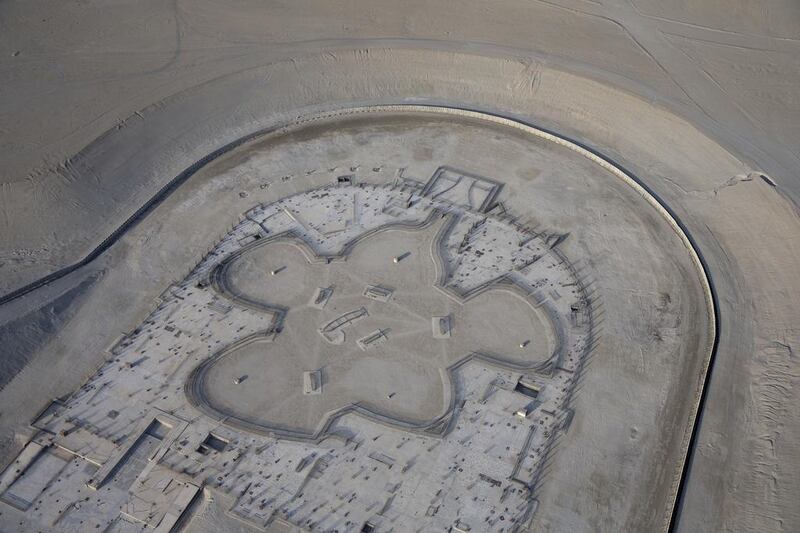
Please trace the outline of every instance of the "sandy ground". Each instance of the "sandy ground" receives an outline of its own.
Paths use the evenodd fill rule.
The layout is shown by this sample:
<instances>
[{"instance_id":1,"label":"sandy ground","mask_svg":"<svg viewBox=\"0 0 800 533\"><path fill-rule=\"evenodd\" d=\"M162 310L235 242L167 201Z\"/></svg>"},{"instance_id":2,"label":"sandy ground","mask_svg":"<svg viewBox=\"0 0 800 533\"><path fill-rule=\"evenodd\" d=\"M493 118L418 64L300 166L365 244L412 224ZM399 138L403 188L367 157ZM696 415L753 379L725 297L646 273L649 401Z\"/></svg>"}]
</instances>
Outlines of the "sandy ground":
<instances>
[{"instance_id":1,"label":"sandy ground","mask_svg":"<svg viewBox=\"0 0 800 533\"><path fill-rule=\"evenodd\" d=\"M542 502L534 523L537 529L591 531L601 527L658 530L670 513L673 482L683 461L681 442L686 431L707 352L707 315L697 273L676 234L645 200L625 183L569 149L499 127L446 115L373 116L334 119L285 135L277 134L238 149L204 168L115 245L98 265L106 272L86 298L79 315L93 320L74 320L61 329L59 340L48 347L59 355L52 370L53 358L35 358L3 392L13 415L3 421L23 425L36 409L25 389L45 374L74 375L80 361L98 360L118 329L133 329L152 310L153 300L171 280L179 280L226 226L251 206L329 183L344 170L356 167L357 183L391 183L402 165L404 177L425 180L440 164L457 165L503 182L502 200L511 213L523 213L527 223L540 230L569 235L560 246L595 292L600 343L592 354L586 375L576 394L575 416L568 432L559 440L558 451L538 497ZM271 268L268 257L245 256L231 266L233 286L259 299L273 298L280 304L307 300L284 290L269 290L282 278L301 274L301 269L284 257L285 270L261 284L256 269ZM238 413L280 415L280 404L268 413L259 413L261 400L246 391L266 377L265 370L246 365L221 366L220 390L239 394L229 405ZM607 486L611 484L641 495L637 498L608 498ZM66 379L45 387L50 396L70 392ZM233 392L230 388L235 374L252 376ZM359 249L356 245L350 275L360 274ZM381 235L382 257L397 248ZM242 354L246 358L269 355L269 350ZM425 381L418 375L415 392L420 394ZM394 285L401 281L392 276L378 280ZM299 279L284 289L304 287ZM295 327L290 309L286 328ZM409 406L422 412L428 402ZM333 383L323 390L338 393ZM226 403L225 395L214 400Z\"/></svg>"},{"instance_id":2,"label":"sandy ground","mask_svg":"<svg viewBox=\"0 0 800 533\"><path fill-rule=\"evenodd\" d=\"M719 345L677 529L688 531L794 531L800 529L800 460L795 443L800 432L798 343L800 235L798 161L800 12L795 2L662 2L639 0L600 3L558 0L486 4L351 2L340 5L308 1L270 4L244 1L224 6L211 2L6 2L0 5L0 269L3 294L84 257L171 178L212 151L244 135L314 109L335 108L359 102L434 102L487 110L527 120L579 140L627 167L675 211L694 237L707 263L719 300ZM84 292L71 290L108 275L122 252L111 250L107 258L0 308L4 359L14 360L0 395L0 422L6 449L45 398L70 392L91 373L102 355L87 353L64 360L60 329L74 320ZM152 280L149 289L106 303L108 312L123 305L145 307L159 284L182 275L181 267ZM82 339L88 347L107 346L109 331ZM615 498L625 489L600 479L597 484ZM133 316L117 330L130 329L138 320Z\"/></svg>"},{"instance_id":3,"label":"sandy ground","mask_svg":"<svg viewBox=\"0 0 800 533\"><path fill-rule=\"evenodd\" d=\"M433 420L448 408L440 371L475 351L491 353L528 364L545 361L554 351L554 339L546 315L541 317L530 303L508 291L490 291L462 306L434 287L436 272L430 249L438 224L421 233L389 232L361 241L344 263L309 265L305 255L291 244L274 244L258 248L231 265L230 282L232 290L253 299L290 309L281 334L271 343L256 343L235 351L213 367L206 379L207 396L226 412L233 412L244 419L313 431L326 412L355 403L367 403L384 412L412 419ZM342 344L326 343L316 330L351 310L365 309L369 314L345 330ZM450 341L430 337L432 316L448 316L459 333ZM302 377L305 370L321 369L324 395L304 396ZM392 287L391 304L367 300L361 295L369 283L383 287ZM354 341L384 329L390 341L375 350L364 351ZM336 287L323 311L308 305L317 287ZM400 249L411 254L392 269L391 259ZM231 381L243 375L254 377L231 389ZM514 337L507 332L526 332L526 339ZM523 351L518 344L528 339L530 344ZM363 379L367 367L371 380ZM397 381L406 385L395 391ZM269 275L275 269L283 269L279 274Z\"/></svg>"}]
</instances>

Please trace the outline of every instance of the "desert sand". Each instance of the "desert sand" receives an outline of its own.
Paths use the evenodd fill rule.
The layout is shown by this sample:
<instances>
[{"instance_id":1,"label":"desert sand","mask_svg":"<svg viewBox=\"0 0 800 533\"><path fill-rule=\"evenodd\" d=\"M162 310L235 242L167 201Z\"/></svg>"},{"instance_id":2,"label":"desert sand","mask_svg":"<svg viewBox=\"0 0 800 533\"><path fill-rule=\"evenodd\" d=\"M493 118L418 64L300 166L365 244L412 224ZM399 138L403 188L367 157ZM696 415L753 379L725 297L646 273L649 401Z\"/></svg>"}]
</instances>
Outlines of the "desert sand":
<instances>
[{"instance_id":1,"label":"desert sand","mask_svg":"<svg viewBox=\"0 0 800 533\"><path fill-rule=\"evenodd\" d=\"M800 210L800 99L800 8L796 2L632 1L370 2L123 2L4 2L0 7L0 448L3 466L0 530L77 529L80 523L19 509L19 499L53 492L47 473L73 461L59 428L45 446L41 437L68 417L32 425L55 397L78 402L74 391L100 381L119 341L148 321L167 289L191 280L191 269L241 223L246 211L353 176L356 183L384 186L408 178L424 185L441 166L453 167L504 184L499 202L527 228L566 237L555 248L588 281L602 323L564 431L524 520L532 531L800 531L800 361ZM201 476L181 482L204 489L179 511L175 531L253 530L230 511L241 508L238 487L199 482ZM556 135L610 163L612 171L565 147L506 124L451 114L368 112L354 119L348 112L392 105L432 106L487 114ZM25 477L10 475L34 443L47 449ZM162 423L177 428L190 412L178 393ZM170 433L146 426L141 442L168 442ZM365 436L375 429L358 416L340 419ZM171 476L169 453L153 467L152 479ZM632 178L644 193L618 180L612 169ZM99 449L98 472L116 456ZM304 456L278 437L275 449ZM202 420L195 432L212 431L215 425ZM395 426L385 440L407 438ZM106 437L109 450L127 445ZM74 484L87 490L76 466Z\"/></svg>"}]
</instances>

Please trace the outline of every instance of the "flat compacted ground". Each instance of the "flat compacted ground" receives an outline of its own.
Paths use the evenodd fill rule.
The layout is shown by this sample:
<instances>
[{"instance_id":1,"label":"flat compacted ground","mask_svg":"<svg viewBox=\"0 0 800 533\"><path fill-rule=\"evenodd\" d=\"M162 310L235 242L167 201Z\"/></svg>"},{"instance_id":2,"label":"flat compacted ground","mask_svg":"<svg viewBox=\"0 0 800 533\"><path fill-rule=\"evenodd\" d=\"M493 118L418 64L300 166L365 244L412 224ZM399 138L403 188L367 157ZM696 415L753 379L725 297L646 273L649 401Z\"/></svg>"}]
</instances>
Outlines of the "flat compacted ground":
<instances>
[{"instance_id":1,"label":"flat compacted ground","mask_svg":"<svg viewBox=\"0 0 800 533\"><path fill-rule=\"evenodd\" d=\"M355 403L369 402L379 409L414 419L431 420L446 410L441 370L477 351L497 354L522 363L544 362L555 348L554 335L546 317L531 304L512 292L496 289L462 304L435 288L436 274L430 250L436 230L435 226L423 232L393 232L379 234L359 243L345 262L311 266L303 253L291 244L275 244L262 247L240 259L230 272L231 284L238 293L289 308L281 333L274 341L251 344L232 353L207 376L208 395L229 410L247 418L289 426L316 426L326 412ZM318 330L344 313L365 308L368 314L345 329L342 344L328 343ZM303 396L303 371L322 369L324 394ZM374 301L362 296L366 287L392 287L391 302ZM323 310L309 305L317 287L333 287L333 294ZM432 336L432 317L448 317L450 338L438 339ZM379 349L361 349L356 341L379 330L384 338ZM234 379L249 376L239 387L230 387ZM409 255L395 265L392 258L404 253Z\"/></svg>"}]
</instances>

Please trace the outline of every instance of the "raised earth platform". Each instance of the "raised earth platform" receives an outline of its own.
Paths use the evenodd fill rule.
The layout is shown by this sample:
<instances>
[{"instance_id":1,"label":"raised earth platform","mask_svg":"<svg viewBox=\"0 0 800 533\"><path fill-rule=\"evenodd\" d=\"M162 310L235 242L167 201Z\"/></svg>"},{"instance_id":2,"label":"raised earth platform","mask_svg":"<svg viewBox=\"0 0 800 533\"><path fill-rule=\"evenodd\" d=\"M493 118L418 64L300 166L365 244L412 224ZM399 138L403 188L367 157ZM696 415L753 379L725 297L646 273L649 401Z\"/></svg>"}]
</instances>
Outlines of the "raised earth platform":
<instances>
[{"instance_id":1,"label":"raised earth platform","mask_svg":"<svg viewBox=\"0 0 800 533\"><path fill-rule=\"evenodd\" d=\"M686 234L659 201L610 161L551 134L507 119L445 108L384 106L315 115L255 137L201 167L124 236L126 247L94 286L79 315L62 333L74 347L108 325L108 305L119 306L120 287L143 278L164 280L155 303L120 311L114 323L135 323L109 349L106 363L76 392L51 404L31 422L36 434L0 480L0 498L15 509L0 518L55 531L87 530L126 531L148 526L164 532L195 519L202 489L218 495L228 516L259 529L299 528L316 531L521 531L532 527L561 529L586 525L571 510L581 493L599 494L618 486L651 502L649 523L665 524L671 513L716 329L710 291L701 263ZM82 505L86 493L99 504Z\"/></svg>"}]
</instances>

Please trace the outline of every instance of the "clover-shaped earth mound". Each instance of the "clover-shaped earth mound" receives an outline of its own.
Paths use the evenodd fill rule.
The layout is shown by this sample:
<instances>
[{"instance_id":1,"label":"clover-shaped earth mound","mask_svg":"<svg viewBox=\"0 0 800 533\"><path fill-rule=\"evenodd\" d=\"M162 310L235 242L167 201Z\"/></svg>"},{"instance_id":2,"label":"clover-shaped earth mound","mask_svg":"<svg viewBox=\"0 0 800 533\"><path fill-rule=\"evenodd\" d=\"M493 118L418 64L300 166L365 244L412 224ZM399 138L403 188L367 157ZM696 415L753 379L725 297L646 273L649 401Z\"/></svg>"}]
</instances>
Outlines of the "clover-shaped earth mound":
<instances>
[{"instance_id":1,"label":"clover-shaped earth mound","mask_svg":"<svg viewBox=\"0 0 800 533\"><path fill-rule=\"evenodd\" d=\"M238 297L282 309L281 331L271 340L259 340L228 351L206 370L201 385L206 403L214 409L256 426L312 433L327 416L351 405L361 405L372 411L401 421L422 424L447 412L451 397L451 379L448 368L474 353L489 355L516 365L531 366L549 359L557 343L548 316L522 291L510 284L495 283L466 301L438 287L436 235L444 222L437 222L421 229L386 229L363 239L350 251L345 261L322 262L301 242L280 238L249 249L225 268L225 289ZM313 394L303 379L310 379ZM303 373L319 371L307 377Z\"/></svg>"}]
</instances>

